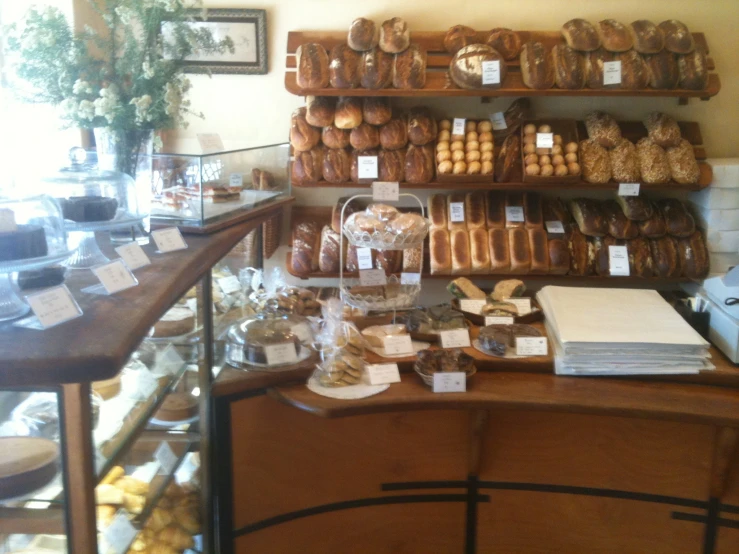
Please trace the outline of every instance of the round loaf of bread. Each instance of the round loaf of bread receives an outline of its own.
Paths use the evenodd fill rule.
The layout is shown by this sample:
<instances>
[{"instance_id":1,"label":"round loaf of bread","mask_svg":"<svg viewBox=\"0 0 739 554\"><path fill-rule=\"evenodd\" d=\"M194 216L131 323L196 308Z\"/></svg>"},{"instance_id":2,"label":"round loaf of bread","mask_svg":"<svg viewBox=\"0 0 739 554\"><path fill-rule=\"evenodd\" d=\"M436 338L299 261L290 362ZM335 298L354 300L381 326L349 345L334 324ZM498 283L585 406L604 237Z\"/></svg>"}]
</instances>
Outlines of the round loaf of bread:
<instances>
[{"instance_id":1,"label":"round loaf of bread","mask_svg":"<svg viewBox=\"0 0 739 554\"><path fill-rule=\"evenodd\" d=\"M450 64L450 74L451 78L456 85L463 89L499 88L504 81L507 74L507 65L501 54L491 47L483 44L472 44L461 49L455 54ZM500 83L494 84L483 84L483 62L491 62L493 61L499 61L500 67Z\"/></svg>"},{"instance_id":2,"label":"round loaf of bread","mask_svg":"<svg viewBox=\"0 0 739 554\"><path fill-rule=\"evenodd\" d=\"M652 140L658 145L664 148L678 146L681 140L681 132L677 121L672 117L666 114L659 112L651 112L644 121L644 125L647 129L649 137Z\"/></svg>"},{"instance_id":3,"label":"round loaf of bread","mask_svg":"<svg viewBox=\"0 0 739 554\"><path fill-rule=\"evenodd\" d=\"M637 155L635 146L628 139L620 138L609 152L613 179L619 183L635 183L640 182L641 177Z\"/></svg>"},{"instance_id":4,"label":"round loaf of bread","mask_svg":"<svg viewBox=\"0 0 739 554\"><path fill-rule=\"evenodd\" d=\"M382 148L389 150L395 150L405 148L408 142L407 127L406 121L404 117L394 117L380 128L380 141Z\"/></svg>"},{"instance_id":5,"label":"round loaf of bread","mask_svg":"<svg viewBox=\"0 0 739 554\"><path fill-rule=\"evenodd\" d=\"M292 116L292 122L290 132L290 143L296 151L309 151L319 143L321 134L318 129L310 125L306 119L306 108L302 107L295 111Z\"/></svg>"},{"instance_id":6,"label":"round loaf of bread","mask_svg":"<svg viewBox=\"0 0 739 554\"><path fill-rule=\"evenodd\" d=\"M523 81L526 86L533 89L548 89L553 87L555 83L554 68L554 64L551 51L540 42L529 41L522 46L520 57L520 64Z\"/></svg>"},{"instance_id":7,"label":"round loaf of bread","mask_svg":"<svg viewBox=\"0 0 739 554\"><path fill-rule=\"evenodd\" d=\"M649 184L661 184L666 183L670 180L671 174L669 163L664 149L658 145L648 137L644 137L637 142L637 154L642 181Z\"/></svg>"},{"instance_id":8,"label":"round loaf of bread","mask_svg":"<svg viewBox=\"0 0 739 554\"><path fill-rule=\"evenodd\" d=\"M352 159L350 155L345 149L328 149L323 160L323 177L326 181L334 183L340 183L350 181Z\"/></svg>"},{"instance_id":9,"label":"round loaf of bread","mask_svg":"<svg viewBox=\"0 0 739 554\"><path fill-rule=\"evenodd\" d=\"M296 81L299 87L306 89L317 89L329 87L329 60L328 55L325 49L322 45L314 43L307 43L299 45L296 51Z\"/></svg>"},{"instance_id":10,"label":"round loaf of bread","mask_svg":"<svg viewBox=\"0 0 739 554\"><path fill-rule=\"evenodd\" d=\"M411 143L415 145L420 146L427 144L433 141L437 134L437 125L436 121L427 108L419 107L411 110L408 116L408 138Z\"/></svg>"},{"instance_id":11,"label":"round loaf of bread","mask_svg":"<svg viewBox=\"0 0 739 554\"><path fill-rule=\"evenodd\" d=\"M606 148L613 148L621 138L621 131L619 125L611 115L602 111L594 111L587 114L585 120L585 125L589 138L596 140L600 145Z\"/></svg>"},{"instance_id":12,"label":"round loaf of bread","mask_svg":"<svg viewBox=\"0 0 739 554\"><path fill-rule=\"evenodd\" d=\"M406 50L410 44L410 32L407 23L398 16L383 22L380 28L379 47L385 52L392 54L400 53Z\"/></svg>"},{"instance_id":13,"label":"round loaf of bread","mask_svg":"<svg viewBox=\"0 0 739 554\"><path fill-rule=\"evenodd\" d=\"M341 129L352 129L359 126L362 122L362 99L357 97L340 97L336 107L334 125Z\"/></svg>"},{"instance_id":14,"label":"round loaf of bread","mask_svg":"<svg viewBox=\"0 0 739 554\"><path fill-rule=\"evenodd\" d=\"M638 20L633 22L630 26L634 44L634 49L641 54L655 54L664 49L664 32L652 22L648 20Z\"/></svg>"},{"instance_id":15,"label":"round loaf of bread","mask_svg":"<svg viewBox=\"0 0 739 554\"><path fill-rule=\"evenodd\" d=\"M389 99L385 97L366 97L363 101L363 121L378 126L383 125L391 119L392 115L392 111Z\"/></svg>"},{"instance_id":16,"label":"round loaf of bread","mask_svg":"<svg viewBox=\"0 0 739 554\"><path fill-rule=\"evenodd\" d=\"M682 184L694 184L698 182L700 175L700 169L695 157L694 149L690 143L683 138L676 147L668 148L666 152L672 178L676 182Z\"/></svg>"},{"instance_id":17,"label":"round loaf of bread","mask_svg":"<svg viewBox=\"0 0 739 554\"><path fill-rule=\"evenodd\" d=\"M633 38L629 28L625 25L613 19L606 19L599 22L599 29L602 45L605 50L612 52L623 52L632 48L633 44Z\"/></svg>"},{"instance_id":18,"label":"round loaf of bread","mask_svg":"<svg viewBox=\"0 0 739 554\"><path fill-rule=\"evenodd\" d=\"M346 44L340 44L333 47L330 52L329 71L329 78L331 86L335 88L357 88L359 85L359 74L358 69L360 61L360 55Z\"/></svg>"},{"instance_id":19,"label":"round loaf of bread","mask_svg":"<svg viewBox=\"0 0 739 554\"><path fill-rule=\"evenodd\" d=\"M433 181L435 164L434 159L434 151L433 146L429 145L421 146L409 145L406 151L405 162L405 178L406 182L415 183L428 183Z\"/></svg>"},{"instance_id":20,"label":"round loaf of bread","mask_svg":"<svg viewBox=\"0 0 739 554\"><path fill-rule=\"evenodd\" d=\"M424 48L417 44L411 44L406 50L395 56L393 74L393 87L400 89L419 89L424 87L426 79L427 54Z\"/></svg>"},{"instance_id":21,"label":"round loaf of bread","mask_svg":"<svg viewBox=\"0 0 739 554\"><path fill-rule=\"evenodd\" d=\"M361 17L354 20L350 26L347 41L349 47L356 51L362 52L370 50L378 45L379 37L379 32L374 21Z\"/></svg>"},{"instance_id":22,"label":"round loaf of bread","mask_svg":"<svg viewBox=\"0 0 739 554\"><path fill-rule=\"evenodd\" d=\"M580 161L583 179L589 183L604 184L610 181L612 175L609 152L594 139L591 138L580 142Z\"/></svg>"},{"instance_id":23,"label":"round loaf of bread","mask_svg":"<svg viewBox=\"0 0 739 554\"><path fill-rule=\"evenodd\" d=\"M322 129L322 142L327 148L334 149L345 148L349 146L350 142L350 130L340 129L333 125L328 125Z\"/></svg>"},{"instance_id":24,"label":"round loaf of bread","mask_svg":"<svg viewBox=\"0 0 739 554\"><path fill-rule=\"evenodd\" d=\"M592 51L598 49L601 45L600 37L594 26L588 21L583 19L575 18L565 23L562 28L561 32L568 46L573 49L579 51Z\"/></svg>"},{"instance_id":25,"label":"round loaf of bread","mask_svg":"<svg viewBox=\"0 0 739 554\"><path fill-rule=\"evenodd\" d=\"M615 59L621 62L621 89L638 90L647 88L650 77L646 63L642 57L634 50L629 51L617 54Z\"/></svg>"},{"instance_id":26,"label":"round loaf of bread","mask_svg":"<svg viewBox=\"0 0 739 554\"><path fill-rule=\"evenodd\" d=\"M649 75L649 83L652 88L657 89L673 89L678 85L679 79L679 74L678 63L675 54L666 50L656 54L643 56L646 63Z\"/></svg>"},{"instance_id":27,"label":"round loaf of bread","mask_svg":"<svg viewBox=\"0 0 739 554\"><path fill-rule=\"evenodd\" d=\"M378 170L379 180L390 182L400 182L404 181L404 176L405 156L403 150L380 150L378 156Z\"/></svg>"},{"instance_id":28,"label":"round loaf of bread","mask_svg":"<svg viewBox=\"0 0 739 554\"><path fill-rule=\"evenodd\" d=\"M308 123L316 127L324 127L333 124L335 116L336 99L334 97L320 96L308 96L306 99L306 112L305 116Z\"/></svg>"},{"instance_id":29,"label":"round loaf of bread","mask_svg":"<svg viewBox=\"0 0 739 554\"><path fill-rule=\"evenodd\" d=\"M702 48L695 48L694 51L686 55L678 56L678 64L680 88L691 90L703 90L707 87L708 81L708 72L706 55Z\"/></svg>"},{"instance_id":30,"label":"round loaf of bread","mask_svg":"<svg viewBox=\"0 0 739 554\"><path fill-rule=\"evenodd\" d=\"M521 40L517 33L508 28L494 28L491 31L485 43L490 46L500 53L506 61L514 60L519 54L521 50Z\"/></svg>"},{"instance_id":31,"label":"round loaf of bread","mask_svg":"<svg viewBox=\"0 0 739 554\"><path fill-rule=\"evenodd\" d=\"M470 27L463 25L455 25L448 30L443 41L444 47L449 53L454 54L464 47L475 42L475 38L476 34L475 30Z\"/></svg>"},{"instance_id":32,"label":"round loaf of bread","mask_svg":"<svg viewBox=\"0 0 739 554\"><path fill-rule=\"evenodd\" d=\"M353 150L351 153L351 159L350 178L353 183L370 182L376 180L375 178L359 179L359 157L378 157L378 150ZM379 159L378 161L378 178L379 176Z\"/></svg>"},{"instance_id":33,"label":"round loaf of bread","mask_svg":"<svg viewBox=\"0 0 739 554\"><path fill-rule=\"evenodd\" d=\"M353 148L357 150L369 150L379 147L380 143L378 128L365 122L350 131L350 143Z\"/></svg>"},{"instance_id":34,"label":"round loaf of bread","mask_svg":"<svg viewBox=\"0 0 739 554\"><path fill-rule=\"evenodd\" d=\"M589 89L600 89L605 87L604 82L604 63L607 61L613 61L614 55L602 48L585 54L584 58L585 62L585 68L586 84ZM620 84L615 84L606 86L609 88L613 87L618 88Z\"/></svg>"},{"instance_id":35,"label":"round loaf of bread","mask_svg":"<svg viewBox=\"0 0 739 554\"><path fill-rule=\"evenodd\" d=\"M360 61L358 71L361 87L369 89L379 89L388 87L392 84L394 60L393 56L386 53L376 47L364 52Z\"/></svg>"},{"instance_id":36,"label":"round loaf of bread","mask_svg":"<svg viewBox=\"0 0 739 554\"><path fill-rule=\"evenodd\" d=\"M292 180L297 183L314 182L322 180L323 164L325 149L321 144L315 148L306 152L296 152L294 161L292 165Z\"/></svg>"},{"instance_id":37,"label":"round loaf of bread","mask_svg":"<svg viewBox=\"0 0 739 554\"><path fill-rule=\"evenodd\" d=\"M663 32L665 42L664 47L669 51L679 54L687 54L693 51L695 47L695 43L692 34L684 23L674 19L664 21L658 25Z\"/></svg>"},{"instance_id":38,"label":"round loaf of bread","mask_svg":"<svg viewBox=\"0 0 739 554\"><path fill-rule=\"evenodd\" d=\"M557 44L552 51L554 62L555 81L558 87L564 89L582 89L585 83L585 68L584 57L581 52L574 49L567 45Z\"/></svg>"}]
</instances>

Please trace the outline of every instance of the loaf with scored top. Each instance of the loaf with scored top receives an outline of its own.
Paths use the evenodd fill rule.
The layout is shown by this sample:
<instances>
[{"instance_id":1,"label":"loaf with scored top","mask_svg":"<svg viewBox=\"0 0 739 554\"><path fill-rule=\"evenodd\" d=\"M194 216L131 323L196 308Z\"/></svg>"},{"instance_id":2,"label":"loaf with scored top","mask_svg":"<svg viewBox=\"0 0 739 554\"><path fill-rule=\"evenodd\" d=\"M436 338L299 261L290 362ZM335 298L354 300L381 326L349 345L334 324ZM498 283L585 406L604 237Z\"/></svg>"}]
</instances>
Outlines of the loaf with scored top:
<instances>
[{"instance_id":1,"label":"loaf with scored top","mask_svg":"<svg viewBox=\"0 0 739 554\"><path fill-rule=\"evenodd\" d=\"M525 86L534 89L548 89L553 87L555 83L554 62L551 50L544 46L541 42L529 41L522 46L520 56L520 65L522 77Z\"/></svg>"},{"instance_id":2,"label":"loaf with scored top","mask_svg":"<svg viewBox=\"0 0 739 554\"><path fill-rule=\"evenodd\" d=\"M500 53L506 61L514 60L518 56L521 49L521 41L519 35L511 29L499 27L491 30L485 43L490 46Z\"/></svg>"},{"instance_id":3,"label":"loaf with scored top","mask_svg":"<svg viewBox=\"0 0 739 554\"><path fill-rule=\"evenodd\" d=\"M663 50L664 46L664 33L659 27L649 20L637 20L631 23L631 30L634 42L634 49L641 54L656 54Z\"/></svg>"},{"instance_id":4,"label":"loaf with scored top","mask_svg":"<svg viewBox=\"0 0 739 554\"><path fill-rule=\"evenodd\" d=\"M652 88L657 89L674 89L678 84L680 76L676 55L664 49L662 52L656 54L644 56L649 74L649 83Z\"/></svg>"},{"instance_id":5,"label":"loaf with scored top","mask_svg":"<svg viewBox=\"0 0 739 554\"><path fill-rule=\"evenodd\" d=\"M669 164L666 153L663 148L646 136L638 141L636 146L640 172L643 182L650 184L659 184L666 183L670 180L671 174Z\"/></svg>"},{"instance_id":6,"label":"loaf with scored top","mask_svg":"<svg viewBox=\"0 0 739 554\"><path fill-rule=\"evenodd\" d=\"M361 60L360 54L351 48L346 44L340 44L332 47L329 57L329 78L331 86L335 88L356 88L360 85L358 68Z\"/></svg>"},{"instance_id":7,"label":"loaf with scored top","mask_svg":"<svg viewBox=\"0 0 739 554\"><path fill-rule=\"evenodd\" d=\"M379 48L375 47L363 53L359 63L358 72L361 87L372 90L386 88L391 86L393 77L394 56L386 53Z\"/></svg>"},{"instance_id":8,"label":"loaf with scored top","mask_svg":"<svg viewBox=\"0 0 739 554\"><path fill-rule=\"evenodd\" d=\"M586 235L600 237L605 236L608 232L608 225L600 207L600 203L596 200L585 198L577 198L570 201L570 211L581 232Z\"/></svg>"},{"instance_id":9,"label":"loaf with scored top","mask_svg":"<svg viewBox=\"0 0 739 554\"><path fill-rule=\"evenodd\" d=\"M425 49L417 44L411 44L405 51L395 56L393 71L393 87L400 89L420 89L425 86L426 78L427 54Z\"/></svg>"},{"instance_id":10,"label":"loaf with scored top","mask_svg":"<svg viewBox=\"0 0 739 554\"><path fill-rule=\"evenodd\" d=\"M299 87L306 89L319 89L328 87L329 83L329 60L327 51L322 45L315 43L307 43L299 45L296 51L296 81Z\"/></svg>"},{"instance_id":11,"label":"loaf with scored top","mask_svg":"<svg viewBox=\"0 0 739 554\"><path fill-rule=\"evenodd\" d=\"M652 256L654 273L657 277L668 278L679 277L681 273L680 257L678 251L678 245L676 239L667 235L657 239L651 239L649 242Z\"/></svg>"},{"instance_id":12,"label":"loaf with scored top","mask_svg":"<svg viewBox=\"0 0 739 554\"><path fill-rule=\"evenodd\" d=\"M613 52L624 52L633 48L633 37L630 31L629 27L613 19L606 19L599 22L599 32L603 48L608 51Z\"/></svg>"},{"instance_id":13,"label":"loaf with scored top","mask_svg":"<svg viewBox=\"0 0 739 554\"><path fill-rule=\"evenodd\" d=\"M695 47L695 43L692 34L686 25L678 20L673 19L661 22L658 27L663 31L664 39L664 47L669 51L679 54L687 54L693 51Z\"/></svg>"},{"instance_id":14,"label":"loaf with scored top","mask_svg":"<svg viewBox=\"0 0 739 554\"><path fill-rule=\"evenodd\" d=\"M701 279L707 276L710 268L709 263L709 257L703 233L697 229L694 234L686 238L682 238L678 240L678 252L683 276L692 279Z\"/></svg>"},{"instance_id":15,"label":"loaf with scored top","mask_svg":"<svg viewBox=\"0 0 739 554\"><path fill-rule=\"evenodd\" d=\"M558 87L562 89L580 89L584 87L585 83L585 64L584 57L582 53L566 45L558 44L553 47L552 53L554 64L555 81Z\"/></svg>"},{"instance_id":16,"label":"loaf with scored top","mask_svg":"<svg viewBox=\"0 0 739 554\"><path fill-rule=\"evenodd\" d=\"M568 47L580 51L592 51L598 49L601 45L600 35L594 26L585 19L575 18L565 23L561 30Z\"/></svg>"},{"instance_id":17,"label":"loaf with scored top","mask_svg":"<svg viewBox=\"0 0 739 554\"><path fill-rule=\"evenodd\" d=\"M708 67L705 51L701 48L697 48L692 52L685 55L681 55L677 58L680 88L691 90L704 90L708 84Z\"/></svg>"},{"instance_id":18,"label":"loaf with scored top","mask_svg":"<svg viewBox=\"0 0 739 554\"><path fill-rule=\"evenodd\" d=\"M476 34L475 30L470 27L463 25L456 25L449 28L443 40L444 47L449 54L454 54L464 47L475 42L475 38Z\"/></svg>"},{"instance_id":19,"label":"loaf with scored top","mask_svg":"<svg viewBox=\"0 0 739 554\"><path fill-rule=\"evenodd\" d=\"M311 125L317 127L325 127L333 124L335 116L336 100L334 97L320 96L308 96L306 99L306 110L305 117L307 122Z\"/></svg>"}]
</instances>

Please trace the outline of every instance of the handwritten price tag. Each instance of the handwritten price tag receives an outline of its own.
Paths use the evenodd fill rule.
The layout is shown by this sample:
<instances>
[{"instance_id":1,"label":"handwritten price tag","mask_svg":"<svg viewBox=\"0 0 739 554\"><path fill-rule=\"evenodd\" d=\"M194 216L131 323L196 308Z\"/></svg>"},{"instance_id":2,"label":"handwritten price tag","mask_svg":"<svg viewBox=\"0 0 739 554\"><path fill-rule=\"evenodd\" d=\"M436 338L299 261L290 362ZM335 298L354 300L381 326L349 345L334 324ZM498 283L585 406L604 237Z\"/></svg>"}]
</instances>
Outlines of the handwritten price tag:
<instances>
[{"instance_id":1,"label":"handwritten price tag","mask_svg":"<svg viewBox=\"0 0 739 554\"><path fill-rule=\"evenodd\" d=\"M356 249L357 257L357 262L359 270L369 270L373 268L372 257L372 248L361 247Z\"/></svg>"},{"instance_id":2,"label":"handwritten price tag","mask_svg":"<svg viewBox=\"0 0 739 554\"><path fill-rule=\"evenodd\" d=\"M372 184L373 194L373 200L378 201L398 201L399 197L399 182L385 182L377 181Z\"/></svg>"},{"instance_id":3,"label":"handwritten price tag","mask_svg":"<svg viewBox=\"0 0 739 554\"><path fill-rule=\"evenodd\" d=\"M451 222L465 222L465 217L464 202L451 202L450 205L450 218Z\"/></svg>"},{"instance_id":4,"label":"handwritten price tag","mask_svg":"<svg viewBox=\"0 0 739 554\"><path fill-rule=\"evenodd\" d=\"M509 222L525 222L524 214L523 206L510 206L505 208L506 216L506 220Z\"/></svg>"},{"instance_id":5,"label":"handwritten price tag","mask_svg":"<svg viewBox=\"0 0 739 554\"><path fill-rule=\"evenodd\" d=\"M621 84L622 78L622 66L621 61L607 61L603 63L603 85L614 85Z\"/></svg>"},{"instance_id":6,"label":"handwritten price tag","mask_svg":"<svg viewBox=\"0 0 739 554\"><path fill-rule=\"evenodd\" d=\"M487 85L500 84L501 80L500 71L500 60L494 60L490 61L482 61L482 84Z\"/></svg>"},{"instance_id":7,"label":"handwritten price tag","mask_svg":"<svg viewBox=\"0 0 739 554\"><path fill-rule=\"evenodd\" d=\"M411 273L401 272L401 285L409 285L420 284L421 280L421 273Z\"/></svg>"},{"instance_id":8,"label":"handwritten price tag","mask_svg":"<svg viewBox=\"0 0 739 554\"><path fill-rule=\"evenodd\" d=\"M619 183L618 196L639 196L640 190L640 183Z\"/></svg>"},{"instance_id":9,"label":"handwritten price tag","mask_svg":"<svg viewBox=\"0 0 739 554\"><path fill-rule=\"evenodd\" d=\"M627 247L625 246L617 246L611 245L609 248L609 262L610 274L613 276L630 276L630 270Z\"/></svg>"},{"instance_id":10,"label":"handwritten price tag","mask_svg":"<svg viewBox=\"0 0 739 554\"><path fill-rule=\"evenodd\" d=\"M546 355L548 351L547 348L547 337L516 337L516 354L519 356L533 356Z\"/></svg>"},{"instance_id":11,"label":"handwritten price tag","mask_svg":"<svg viewBox=\"0 0 739 554\"><path fill-rule=\"evenodd\" d=\"M461 299L459 302L461 310L465 312L476 314L480 314L483 308L487 302L485 299Z\"/></svg>"},{"instance_id":12,"label":"handwritten price tag","mask_svg":"<svg viewBox=\"0 0 739 554\"><path fill-rule=\"evenodd\" d=\"M130 243L116 248L114 249L127 265L129 269L133 271L142 267L150 265L151 261L139 244L135 242Z\"/></svg>"},{"instance_id":13,"label":"handwritten price tag","mask_svg":"<svg viewBox=\"0 0 739 554\"><path fill-rule=\"evenodd\" d=\"M243 188L243 174L239 173L232 173L229 177L229 185L232 187Z\"/></svg>"},{"instance_id":14,"label":"handwritten price tag","mask_svg":"<svg viewBox=\"0 0 739 554\"><path fill-rule=\"evenodd\" d=\"M519 316L526 315L531 313L531 298L510 298L505 301L513 304L517 307Z\"/></svg>"},{"instance_id":15,"label":"handwritten price tag","mask_svg":"<svg viewBox=\"0 0 739 554\"><path fill-rule=\"evenodd\" d=\"M536 148L539 149L539 148L546 149L550 149L554 146L553 139L553 133L536 133Z\"/></svg>"},{"instance_id":16,"label":"handwritten price tag","mask_svg":"<svg viewBox=\"0 0 739 554\"><path fill-rule=\"evenodd\" d=\"M369 269L365 270L359 270L360 284L363 286L383 286L387 284L387 277L384 270L378 269Z\"/></svg>"},{"instance_id":17,"label":"handwritten price tag","mask_svg":"<svg viewBox=\"0 0 739 554\"><path fill-rule=\"evenodd\" d=\"M280 343L282 344L266 345L264 348L268 366L269 365L277 365L295 363L298 361L296 348L294 343Z\"/></svg>"},{"instance_id":18,"label":"handwritten price tag","mask_svg":"<svg viewBox=\"0 0 739 554\"><path fill-rule=\"evenodd\" d=\"M466 374L463 372L438 372L433 374L433 393L466 392Z\"/></svg>"},{"instance_id":19,"label":"handwritten price tag","mask_svg":"<svg viewBox=\"0 0 739 554\"><path fill-rule=\"evenodd\" d=\"M108 263L92 268L93 273L100 281L108 294L114 294L120 291L128 289L138 285L138 281L122 259L118 259Z\"/></svg>"},{"instance_id":20,"label":"handwritten price tag","mask_svg":"<svg viewBox=\"0 0 739 554\"><path fill-rule=\"evenodd\" d=\"M514 317L510 316L485 316L485 325L510 325L514 324Z\"/></svg>"},{"instance_id":21,"label":"handwritten price tag","mask_svg":"<svg viewBox=\"0 0 739 554\"><path fill-rule=\"evenodd\" d=\"M384 342L383 340L385 354L391 355L406 354L412 354L414 351L410 335L402 335L400 336L393 336L385 337Z\"/></svg>"},{"instance_id":22,"label":"handwritten price tag","mask_svg":"<svg viewBox=\"0 0 739 554\"><path fill-rule=\"evenodd\" d=\"M452 135L460 135L465 136L465 118L454 118L453 121L452 131Z\"/></svg>"},{"instance_id":23,"label":"handwritten price tag","mask_svg":"<svg viewBox=\"0 0 739 554\"><path fill-rule=\"evenodd\" d=\"M155 460L159 463L164 473L168 475L172 473L177 462L177 457L167 442L163 441L154 453Z\"/></svg>"},{"instance_id":24,"label":"handwritten price tag","mask_svg":"<svg viewBox=\"0 0 739 554\"><path fill-rule=\"evenodd\" d=\"M378 160L377 156L358 156L358 177L361 179L376 179L378 176Z\"/></svg>"},{"instance_id":25,"label":"handwritten price tag","mask_svg":"<svg viewBox=\"0 0 739 554\"><path fill-rule=\"evenodd\" d=\"M82 311L65 284L44 291L27 296L26 299L37 318L44 329L58 325L81 316Z\"/></svg>"},{"instance_id":26,"label":"handwritten price tag","mask_svg":"<svg viewBox=\"0 0 739 554\"><path fill-rule=\"evenodd\" d=\"M563 224L561 221L546 221L545 224L547 232L551 234L564 234L565 232Z\"/></svg>"},{"instance_id":27,"label":"handwritten price tag","mask_svg":"<svg viewBox=\"0 0 739 554\"><path fill-rule=\"evenodd\" d=\"M471 346L469 331L466 329L457 329L453 330L440 331L440 340L442 348L463 348Z\"/></svg>"},{"instance_id":28,"label":"handwritten price tag","mask_svg":"<svg viewBox=\"0 0 739 554\"><path fill-rule=\"evenodd\" d=\"M370 384L375 385L396 383L401 381L398 365L395 363L390 363L388 364L375 364L366 366L367 372L369 378Z\"/></svg>"},{"instance_id":29,"label":"handwritten price tag","mask_svg":"<svg viewBox=\"0 0 739 554\"><path fill-rule=\"evenodd\" d=\"M188 246L183 237L179 229L175 227L171 227L154 231L152 231L151 235L155 242L160 253L164 253L186 249Z\"/></svg>"},{"instance_id":30,"label":"handwritten price tag","mask_svg":"<svg viewBox=\"0 0 739 554\"><path fill-rule=\"evenodd\" d=\"M498 112L491 114L490 119L492 124L493 130L503 130L507 129L507 123L505 117L504 112Z\"/></svg>"}]
</instances>

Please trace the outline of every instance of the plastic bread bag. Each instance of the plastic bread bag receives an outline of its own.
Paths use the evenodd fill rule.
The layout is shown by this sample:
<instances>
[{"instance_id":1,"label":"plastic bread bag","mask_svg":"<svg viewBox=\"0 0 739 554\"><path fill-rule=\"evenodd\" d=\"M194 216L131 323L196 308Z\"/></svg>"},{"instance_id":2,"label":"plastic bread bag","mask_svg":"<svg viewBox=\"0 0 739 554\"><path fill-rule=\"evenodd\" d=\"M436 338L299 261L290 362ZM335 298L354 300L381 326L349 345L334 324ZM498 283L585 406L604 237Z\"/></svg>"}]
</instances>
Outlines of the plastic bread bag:
<instances>
[{"instance_id":1,"label":"plastic bread bag","mask_svg":"<svg viewBox=\"0 0 739 554\"><path fill-rule=\"evenodd\" d=\"M36 392L31 394L13 409L6 426L2 427L4 432L11 430L13 435L18 436L39 437L57 441L60 439L59 411L57 394L52 392ZM92 420L93 429L97 426L102 400L97 394L91 392Z\"/></svg>"},{"instance_id":2,"label":"plastic bread bag","mask_svg":"<svg viewBox=\"0 0 739 554\"><path fill-rule=\"evenodd\" d=\"M316 366L313 376L323 387L339 387L355 385L361 383L364 371L364 357L365 344L360 332L354 324L342 320L343 304L339 299L330 299L325 305L323 311L324 316L321 327L317 330L314 347L321 353L321 363Z\"/></svg>"}]
</instances>

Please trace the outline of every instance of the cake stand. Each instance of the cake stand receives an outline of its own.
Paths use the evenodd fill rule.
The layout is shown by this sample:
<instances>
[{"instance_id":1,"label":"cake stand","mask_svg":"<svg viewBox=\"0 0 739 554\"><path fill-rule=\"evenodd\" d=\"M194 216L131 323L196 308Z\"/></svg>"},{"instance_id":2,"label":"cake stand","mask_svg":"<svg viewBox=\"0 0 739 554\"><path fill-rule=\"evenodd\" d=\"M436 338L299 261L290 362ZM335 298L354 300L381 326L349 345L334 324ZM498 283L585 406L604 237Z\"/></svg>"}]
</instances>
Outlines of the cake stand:
<instances>
[{"instance_id":1,"label":"cake stand","mask_svg":"<svg viewBox=\"0 0 739 554\"><path fill-rule=\"evenodd\" d=\"M65 262L65 266L72 269L87 269L111 261L108 257L104 255L99 246L96 235L97 232L107 232L115 230L130 228L143 222L147 215L135 216L126 215L109 221L87 222L76 222L69 220L64 220L64 227L68 234L70 247L75 250L73 255ZM132 234L131 241L137 239Z\"/></svg>"}]
</instances>

